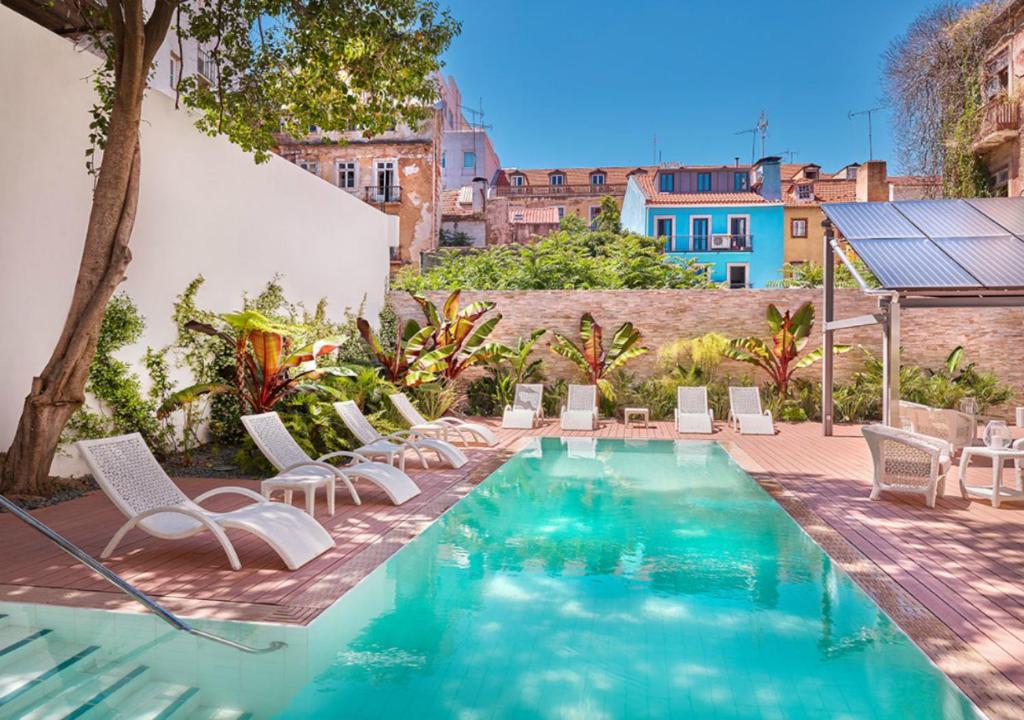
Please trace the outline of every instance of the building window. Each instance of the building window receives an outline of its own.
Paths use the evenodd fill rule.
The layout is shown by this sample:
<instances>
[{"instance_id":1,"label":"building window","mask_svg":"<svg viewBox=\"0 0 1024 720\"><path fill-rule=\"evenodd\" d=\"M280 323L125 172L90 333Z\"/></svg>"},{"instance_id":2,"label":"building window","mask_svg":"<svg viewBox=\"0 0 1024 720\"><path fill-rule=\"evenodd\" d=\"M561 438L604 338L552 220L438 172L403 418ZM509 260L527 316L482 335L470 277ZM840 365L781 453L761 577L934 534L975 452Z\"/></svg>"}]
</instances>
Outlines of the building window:
<instances>
[{"instance_id":1,"label":"building window","mask_svg":"<svg viewBox=\"0 0 1024 720\"><path fill-rule=\"evenodd\" d=\"M204 49L197 50L197 73L204 79L212 83L216 83L216 68L212 59Z\"/></svg>"},{"instance_id":2,"label":"building window","mask_svg":"<svg viewBox=\"0 0 1024 720\"><path fill-rule=\"evenodd\" d=\"M1009 167L1005 166L995 171L992 177L992 188L995 196L1000 197L1004 197L1008 196L1009 184Z\"/></svg>"},{"instance_id":3,"label":"building window","mask_svg":"<svg viewBox=\"0 0 1024 720\"><path fill-rule=\"evenodd\" d=\"M446 168L446 151L442 151L441 161L441 165L442 169Z\"/></svg>"},{"instance_id":4,"label":"building window","mask_svg":"<svg viewBox=\"0 0 1024 720\"><path fill-rule=\"evenodd\" d=\"M854 180L857 178L857 174L858 168L856 167L849 167L847 170L847 180Z\"/></svg>"},{"instance_id":5,"label":"building window","mask_svg":"<svg viewBox=\"0 0 1024 720\"><path fill-rule=\"evenodd\" d=\"M559 220L563 219L565 215L565 207L563 206L559 206L558 205L557 210Z\"/></svg>"},{"instance_id":6,"label":"building window","mask_svg":"<svg viewBox=\"0 0 1024 720\"><path fill-rule=\"evenodd\" d=\"M337 185L341 188L350 191L356 190L357 186L357 163L354 161L339 161L336 163L337 179Z\"/></svg>"},{"instance_id":7,"label":"building window","mask_svg":"<svg viewBox=\"0 0 1024 720\"><path fill-rule=\"evenodd\" d=\"M797 186L796 190L797 198L803 200L809 200L813 199L813 186L810 184L803 184Z\"/></svg>"},{"instance_id":8,"label":"building window","mask_svg":"<svg viewBox=\"0 0 1024 720\"><path fill-rule=\"evenodd\" d=\"M674 182L675 178L674 174L661 174L659 177L659 192L674 192Z\"/></svg>"},{"instance_id":9,"label":"building window","mask_svg":"<svg viewBox=\"0 0 1024 720\"><path fill-rule=\"evenodd\" d=\"M589 208L589 218L592 229L596 228L597 220L600 215L601 207L597 205L591 205Z\"/></svg>"},{"instance_id":10,"label":"building window","mask_svg":"<svg viewBox=\"0 0 1024 720\"><path fill-rule=\"evenodd\" d=\"M711 189L711 172L701 172L697 174L697 192L709 192Z\"/></svg>"},{"instance_id":11,"label":"building window","mask_svg":"<svg viewBox=\"0 0 1024 720\"><path fill-rule=\"evenodd\" d=\"M1009 48L1000 51L998 55L987 63L984 70L985 83L984 88L985 101L989 101L1007 94L1009 85Z\"/></svg>"},{"instance_id":12,"label":"building window","mask_svg":"<svg viewBox=\"0 0 1024 720\"><path fill-rule=\"evenodd\" d=\"M604 173L593 173L591 176L591 185L605 185L606 177Z\"/></svg>"},{"instance_id":13,"label":"building window","mask_svg":"<svg viewBox=\"0 0 1024 720\"><path fill-rule=\"evenodd\" d=\"M805 168L804 173L804 177L807 179L817 179L818 175L818 172L816 168Z\"/></svg>"},{"instance_id":14,"label":"building window","mask_svg":"<svg viewBox=\"0 0 1024 720\"><path fill-rule=\"evenodd\" d=\"M476 168L476 153L471 151L467 151L463 153L463 168Z\"/></svg>"},{"instance_id":15,"label":"building window","mask_svg":"<svg viewBox=\"0 0 1024 720\"><path fill-rule=\"evenodd\" d=\"M564 186L565 176L562 174L552 174L550 177L550 185L555 186Z\"/></svg>"},{"instance_id":16,"label":"building window","mask_svg":"<svg viewBox=\"0 0 1024 720\"><path fill-rule=\"evenodd\" d=\"M727 284L730 289L744 289L749 287L748 268L747 264L730 264L727 264Z\"/></svg>"},{"instance_id":17,"label":"building window","mask_svg":"<svg viewBox=\"0 0 1024 720\"><path fill-rule=\"evenodd\" d=\"M807 219L801 218L795 218L791 220L791 236L795 238L807 238Z\"/></svg>"},{"instance_id":18,"label":"building window","mask_svg":"<svg viewBox=\"0 0 1024 720\"><path fill-rule=\"evenodd\" d=\"M298 160L298 166L312 174L319 176L320 172L320 164L318 161L310 160Z\"/></svg>"},{"instance_id":19,"label":"building window","mask_svg":"<svg viewBox=\"0 0 1024 720\"><path fill-rule=\"evenodd\" d=\"M374 199L378 202L398 202L400 198L400 189L397 184L397 161L392 159L376 160L374 164L375 178L376 182L373 193Z\"/></svg>"},{"instance_id":20,"label":"building window","mask_svg":"<svg viewBox=\"0 0 1024 720\"><path fill-rule=\"evenodd\" d=\"M511 185L515 187L521 187L525 185L525 177L520 174L516 174L511 176Z\"/></svg>"},{"instance_id":21,"label":"building window","mask_svg":"<svg viewBox=\"0 0 1024 720\"><path fill-rule=\"evenodd\" d=\"M746 191L749 187L749 178L747 173L743 172L736 172L734 175L734 190L739 191Z\"/></svg>"},{"instance_id":22,"label":"building window","mask_svg":"<svg viewBox=\"0 0 1024 720\"><path fill-rule=\"evenodd\" d=\"M524 221L524 213L521 211L513 211L513 221L520 222Z\"/></svg>"},{"instance_id":23,"label":"building window","mask_svg":"<svg viewBox=\"0 0 1024 720\"><path fill-rule=\"evenodd\" d=\"M171 52L169 64L169 71L170 75L169 80L171 88L176 90L181 76L181 58L176 54Z\"/></svg>"}]
</instances>

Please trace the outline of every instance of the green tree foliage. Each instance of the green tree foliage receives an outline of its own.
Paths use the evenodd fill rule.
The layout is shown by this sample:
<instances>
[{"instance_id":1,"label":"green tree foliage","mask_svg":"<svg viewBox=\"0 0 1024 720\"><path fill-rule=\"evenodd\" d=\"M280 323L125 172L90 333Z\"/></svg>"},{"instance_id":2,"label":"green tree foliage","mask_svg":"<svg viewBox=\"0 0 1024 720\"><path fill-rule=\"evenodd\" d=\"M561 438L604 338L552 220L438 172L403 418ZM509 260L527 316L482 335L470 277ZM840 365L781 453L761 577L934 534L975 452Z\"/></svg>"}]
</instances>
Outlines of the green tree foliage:
<instances>
[{"instance_id":1,"label":"green tree foliage","mask_svg":"<svg viewBox=\"0 0 1024 720\"><path fill-rule=\"evenodd\" d=\"M824 284L824 269L822 265L811 261L805 263L788 265L783 270L783 280L770 283L774 287L797 288L821 288ZM859 284L845 263L838 263L835 267L835 287L859 289ZM879 287L880 284L863 261L855 257L850 259L857 271L864 280L868 287Z\"/></svg>"},{"instance_id":2,"label":"green tree foliage","mask_svg":"<svg viewBox=\"0 0 1024 720\"><path fill-rule=\"evenodd\" d=\"M437 290L601 289L642 288L695 288L712 287L705 272L691 260L684 261L666 260L660 242L654 239L618 232L618 209L598 218L598 230L591 230L578 218L571 216L564 220L560 229L530 244L493 246L477 252L441 250L436 265L425 272L406 267L395 278L393 287L414 292Z\"/></svg>"}]
</instances>

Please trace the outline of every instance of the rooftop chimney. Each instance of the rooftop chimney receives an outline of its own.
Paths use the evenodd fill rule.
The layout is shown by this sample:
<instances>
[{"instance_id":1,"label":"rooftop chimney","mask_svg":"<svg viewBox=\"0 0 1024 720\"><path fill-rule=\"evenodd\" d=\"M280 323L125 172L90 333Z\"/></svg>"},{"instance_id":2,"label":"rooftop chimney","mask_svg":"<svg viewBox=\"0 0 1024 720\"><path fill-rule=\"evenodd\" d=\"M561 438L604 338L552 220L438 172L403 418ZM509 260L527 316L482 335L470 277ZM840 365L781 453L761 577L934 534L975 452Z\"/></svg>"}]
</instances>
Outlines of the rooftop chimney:
<instances>
[{"instance_id":1,"label":"rooftop chimney","mask_svg":"<svg viewBox=\"0 0 1024 720\"><path fill-rule=\"evenodd\" d=\"M856 182L856 201L861 202L889 201L889 194L886 162L881 160L869 160L860 166L857 171Z\"/></svg>"},{"instance_id":2,"label":"rooftop chimney","mask_svg":"<svg viewBox=\"0 0 1024 720\"><path fill-rule=\"evenodd\" d=\"M770 156L758 160L752 168L753 176L752 186L765 200L776 202L781 200L781 158L777 156Z\"/></svg>"},{"instance_id":3,"label":"rooftop chimney","mask_svg":"<svg viewBox=\"0 0 1024 720\"><path fill-rule=\"evenodd\" d=\"M472 182L472 209L474 213L484 212L486 205L487 180L481 177L475 177Z\"/></svg>"}]
</instances>

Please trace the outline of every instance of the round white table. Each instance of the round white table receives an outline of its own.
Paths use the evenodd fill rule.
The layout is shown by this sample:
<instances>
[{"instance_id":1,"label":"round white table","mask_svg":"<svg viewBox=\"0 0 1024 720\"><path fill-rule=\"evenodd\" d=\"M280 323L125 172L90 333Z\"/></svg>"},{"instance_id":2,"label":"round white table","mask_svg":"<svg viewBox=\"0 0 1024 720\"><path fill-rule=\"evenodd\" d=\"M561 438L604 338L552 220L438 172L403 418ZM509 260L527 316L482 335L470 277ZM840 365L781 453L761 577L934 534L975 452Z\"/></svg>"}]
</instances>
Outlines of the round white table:
<instances>
[{"instance_id":1,"label":"round white table","mask_svg":"<svg viewBox=\"0 0 1024 720\"><path fill-rule=\"evenodd\" d=\"M998 508L1002 500L1024 499L1024 488L1022 484L1021 461L1024 461L1024 448L1018 449L1009 448L997 449L984 446L971 446L963 449L959 469L959 481L962 497L967 500L970 496L990 498L993 507ZM967 485L965 478L971 456L988 457L992 464L992 486ZM1004 464L1007 460L1018 461L1014 463L1016 489L1003 487L1002 474Z\"/></svg>"}]
</instances>

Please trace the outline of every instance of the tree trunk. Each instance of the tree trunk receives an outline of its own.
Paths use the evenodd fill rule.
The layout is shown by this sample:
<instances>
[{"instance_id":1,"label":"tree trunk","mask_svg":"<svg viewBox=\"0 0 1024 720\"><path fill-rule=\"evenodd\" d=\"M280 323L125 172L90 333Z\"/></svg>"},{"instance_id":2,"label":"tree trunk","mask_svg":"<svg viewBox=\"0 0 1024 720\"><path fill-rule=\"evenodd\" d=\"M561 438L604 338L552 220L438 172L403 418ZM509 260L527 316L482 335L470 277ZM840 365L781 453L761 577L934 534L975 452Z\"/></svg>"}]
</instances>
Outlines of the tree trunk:
<instances>
[{"instance_id":1,"label":"tree trunk","mask_svg":"<svg viewBox=\"0 0 1024 720\"><path fill-rule=\"evenodd\" d=\"M116 287L123 281L131 256L128 246L134 223L139 192L140 160L139 128L143 95L152 58L167 32L173 5L166 0L158 0L148 23L144 21L141 0L111 0L108 7L115 50L114 65L114 94L105 147L94 193L77 280L62 333L52 354L41 374L33 379L14 438L0 472L0 490L39 495L47 491L49 472L65 423L84 401L85 386L105 308Z\"/></svg>"}]
</instances>

